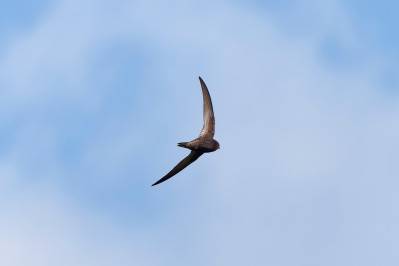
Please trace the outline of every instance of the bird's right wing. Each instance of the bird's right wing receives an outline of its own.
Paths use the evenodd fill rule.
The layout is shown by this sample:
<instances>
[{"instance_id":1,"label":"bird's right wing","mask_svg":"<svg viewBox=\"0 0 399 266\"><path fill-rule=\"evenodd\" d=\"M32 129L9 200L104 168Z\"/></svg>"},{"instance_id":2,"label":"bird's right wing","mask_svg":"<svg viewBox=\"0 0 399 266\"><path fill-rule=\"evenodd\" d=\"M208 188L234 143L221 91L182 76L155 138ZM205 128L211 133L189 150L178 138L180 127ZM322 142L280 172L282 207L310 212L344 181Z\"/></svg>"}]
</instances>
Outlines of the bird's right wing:
<instances>
[{"instance_id":1,"label":"bird's right wing","mask_svg":"<svg viewBox=\"0 0 399 266\"><path fill-rule=\"evenodd\" d=\"M204 122L203 127L200 133L199 137L206 137L213 138L215 133L215 120L212 103L210 95L206 85L200 76L199 78L201 85L203 96L203 118Z\"/></svg>"},{"instance_id":2,"label":"bird's right wing","mask_svg":"<svg viewBox=\"0 0 399 266\"><path fill-rule=\"evenodd\" d=\"M181 171L193 162L197 160L197 159L204 153L196 151L191 151L191 153L180 162L167 174L162 178L152 185L153 186L163 182L172 177Z\"/></svg>"}]
</instances>

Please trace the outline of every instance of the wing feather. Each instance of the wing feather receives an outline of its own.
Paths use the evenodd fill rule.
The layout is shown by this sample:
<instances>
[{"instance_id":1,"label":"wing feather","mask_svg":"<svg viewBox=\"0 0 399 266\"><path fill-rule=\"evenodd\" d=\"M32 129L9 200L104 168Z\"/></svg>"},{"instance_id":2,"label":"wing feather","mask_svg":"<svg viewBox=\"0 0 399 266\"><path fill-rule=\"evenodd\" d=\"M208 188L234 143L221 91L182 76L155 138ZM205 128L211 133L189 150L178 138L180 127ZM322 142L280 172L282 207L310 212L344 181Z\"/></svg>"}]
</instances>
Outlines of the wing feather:
<instances>
[{"instance_id":1,"label":"wing feather","mask_svg":"<svg viewBox=\"0 0 399 266\"><path fill-rule=\"evenodd\" d=\"M199 78L201 85L203 96L203 118L204 122L203 127L200 133L199 137L208 137L213 138L215 133L215 120L212 103L210 95L206 85L200 76Z\"/></svg>"},{"instance_id":2,"label":"wing feather","mask_svg":"<svg viewBox=\"0 0 399 266\"><path fill-rule=\"evenodd\" d=\"M153 184L152 186L154 186L158 184L163 182L172 177L181 171L189 165L198 159L203 153L196 151L191 151L191 153L180 162L167 174L162 178Z\"/></svg>"}]
</instances>

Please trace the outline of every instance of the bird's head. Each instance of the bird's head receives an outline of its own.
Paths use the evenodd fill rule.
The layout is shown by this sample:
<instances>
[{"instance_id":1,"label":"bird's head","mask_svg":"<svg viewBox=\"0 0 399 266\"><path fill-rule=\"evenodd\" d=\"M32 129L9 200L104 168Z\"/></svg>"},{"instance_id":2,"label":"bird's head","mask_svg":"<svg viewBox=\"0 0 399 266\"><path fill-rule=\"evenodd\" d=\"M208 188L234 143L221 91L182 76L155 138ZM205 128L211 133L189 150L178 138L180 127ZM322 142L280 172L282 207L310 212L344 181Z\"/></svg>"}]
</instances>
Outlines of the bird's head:
<instances>
[{"instance_id":1,"label":"bird's head","mask_svg":"<svg viewBox=\"0 0 399 266\"><path fill-rule=\"evenodd\" d=\"M218 141L215 140L216 148L216 149L220 149L220 143L219 145Z\"/></svg>"}]
</instances>

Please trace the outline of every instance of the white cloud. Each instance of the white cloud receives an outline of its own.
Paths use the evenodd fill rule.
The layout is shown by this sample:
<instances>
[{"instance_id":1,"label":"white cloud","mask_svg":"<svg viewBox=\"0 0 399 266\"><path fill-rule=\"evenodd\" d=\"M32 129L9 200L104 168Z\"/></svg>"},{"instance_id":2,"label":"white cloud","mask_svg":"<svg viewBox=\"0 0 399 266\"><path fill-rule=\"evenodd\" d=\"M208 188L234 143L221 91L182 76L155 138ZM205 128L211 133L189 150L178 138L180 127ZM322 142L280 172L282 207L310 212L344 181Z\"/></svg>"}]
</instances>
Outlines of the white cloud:
<instances>
[{"instance_id":1,"label":"white cloud","mask_svg":"<svg viewBox=\"0 0 399 266\"><path fill-rule=\"evenodd\" d=\"M110 265L116 264L121 265L161 265L158 260L149 253L147 240L139 230L127 230L122 226L118 226L110 218L81 207L71 196L66 196L52 185L42 182L38 183L34 182L29 183L23 182L16 173L9 177L21 183L17 186L2 186L6 190L2 192L0 208L2 215L0 230L2 236L0 241L1 253L0 264L5 265ZM10 172L5 170L9 166L3 165L1 173Z\"/></svg>"}]
</instances>

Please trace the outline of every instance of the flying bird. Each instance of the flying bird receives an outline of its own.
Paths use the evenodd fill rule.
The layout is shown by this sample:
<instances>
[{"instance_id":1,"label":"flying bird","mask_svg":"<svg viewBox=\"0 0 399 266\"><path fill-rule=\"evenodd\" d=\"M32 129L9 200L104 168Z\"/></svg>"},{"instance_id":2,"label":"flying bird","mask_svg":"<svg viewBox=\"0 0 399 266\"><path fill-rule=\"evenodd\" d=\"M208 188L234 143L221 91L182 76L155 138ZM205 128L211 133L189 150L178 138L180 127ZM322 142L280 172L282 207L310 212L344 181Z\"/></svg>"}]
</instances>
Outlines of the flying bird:
<instances>
[{"instance_id":1,"label":"flying bird","mask_svg":"<svg viewBox=\"0 0 399 266\"><path fill-rule=\"evenodd\" d=\"M190 142L181 142L177 144L179 147L183 147L191 150L190 154L186 157L180 162L168 173L162 178L153 184L152 186L159 184L167 180L175 175L181 171L189 165L198 159L203 154L215 151L220 148L219 143L213 139L215 132L215 120L211 98L208 90L206 85L200 76L199 78L201 85L203 97L203 127L198 137Z\"/></svg>"}]
</instances>

